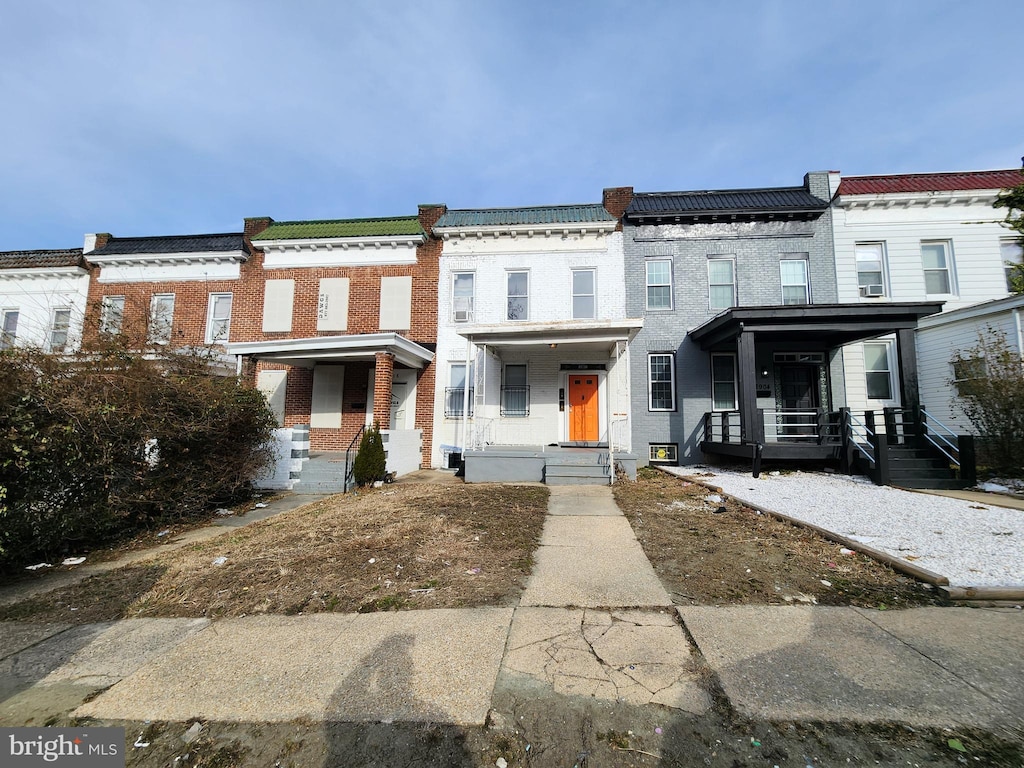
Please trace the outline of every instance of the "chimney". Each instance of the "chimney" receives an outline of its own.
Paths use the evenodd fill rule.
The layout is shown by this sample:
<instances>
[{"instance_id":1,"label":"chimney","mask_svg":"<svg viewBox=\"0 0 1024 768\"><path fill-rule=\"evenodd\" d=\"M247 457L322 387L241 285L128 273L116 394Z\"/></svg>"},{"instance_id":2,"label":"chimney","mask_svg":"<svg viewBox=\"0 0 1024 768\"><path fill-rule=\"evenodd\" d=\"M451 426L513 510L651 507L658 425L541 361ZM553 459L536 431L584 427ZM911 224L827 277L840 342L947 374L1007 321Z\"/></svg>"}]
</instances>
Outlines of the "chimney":
<instances>
[{"instance_id":1,"label":"chimney","mask_svg":"<svg viewBox=\"0 0 1024 768\"><path fill-rule=\"evenodd\" d=\"M620 187L606 188L603 190L602 201L603 205L607 212L618 220L616 231L622 231L622 217L632 200L634 191L632 186L628 187Z\"/></svg>"},{"instance_id":2,"label":"chimney","mask_svg":"<svg viewBox=\"0 0 1024 768\"><path fill-rule=\"evenodd\" d=\"M446 204L420 204L418 207L418 217L421 225L426 232L430 233L431 229L447 210Z\"/></svg>"},{"instance_id":3,"label":"chimney","mask_svg":"<svg viewBox=\"0 0 1024 768\"><path fill-rule=\"evenodd\" d=\"M266 230L274 221L271 217L255 217L244 219L244 229L243 234L247 239Z\"/></svg>"},{"instance_id":4,"label":"chimney","mask_svg":"<svg viewBox=\"0 0 1024 768\"><path fill-rule=\"evenodd\" d=\"M109 233L97 233L93 234L85 234L83 253L89 253L105 246L112 237Z\"/></svg>"}]
</instances>

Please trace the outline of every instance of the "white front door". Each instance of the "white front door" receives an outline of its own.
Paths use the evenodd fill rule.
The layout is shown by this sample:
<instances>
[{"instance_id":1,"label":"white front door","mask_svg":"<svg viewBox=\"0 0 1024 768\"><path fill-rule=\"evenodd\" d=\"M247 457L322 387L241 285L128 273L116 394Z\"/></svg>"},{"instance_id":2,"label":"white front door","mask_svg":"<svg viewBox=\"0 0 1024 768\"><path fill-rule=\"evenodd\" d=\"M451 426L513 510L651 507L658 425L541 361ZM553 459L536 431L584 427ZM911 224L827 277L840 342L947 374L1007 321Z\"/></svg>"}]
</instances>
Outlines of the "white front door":
<instances>
[{"instance_id":1,"label":"white front door","mask_svg":"<svg viewBox=\"0 0 1024 768\"><path fill-rule=\"evenodd\" d=\"M415 371L400 370L393 373L390 425L392 429L413 429L415 421Z\"/></svg>"}]
</instances>

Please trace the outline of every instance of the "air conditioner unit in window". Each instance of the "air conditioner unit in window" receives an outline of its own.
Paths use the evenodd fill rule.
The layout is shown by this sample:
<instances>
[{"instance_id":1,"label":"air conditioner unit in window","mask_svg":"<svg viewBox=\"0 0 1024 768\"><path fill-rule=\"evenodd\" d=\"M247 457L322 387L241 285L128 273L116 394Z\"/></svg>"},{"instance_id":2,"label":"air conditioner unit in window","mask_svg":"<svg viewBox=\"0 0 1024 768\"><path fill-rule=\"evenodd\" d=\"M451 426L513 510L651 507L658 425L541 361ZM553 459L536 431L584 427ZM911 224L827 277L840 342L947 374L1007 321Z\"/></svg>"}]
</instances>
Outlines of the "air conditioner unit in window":
<instances>
[{"instance_id":1,"label":"air conditioner unit in window","mask_svg":"<svg viewBox=\"0 0 1024 768\"><path fill-rule=\"evenodd\" d=\"M454 302L453 315L454 322L470 322L473 318L473 314L472 307L473 303L471 298L463 297L457 297Z\"/></svg>"},{"instance_id":2,"label":"air conditioner unit in window","mask_svg":"<svg viewBox=\"0 0 1024 768\"><path fill-rule=\"evenodd\" d=\"M860 295L868 297L881 297L885 295L885 290L883 285L879 284L870 284L872 285L860 286Z\"/></svg>"}]
</instances>

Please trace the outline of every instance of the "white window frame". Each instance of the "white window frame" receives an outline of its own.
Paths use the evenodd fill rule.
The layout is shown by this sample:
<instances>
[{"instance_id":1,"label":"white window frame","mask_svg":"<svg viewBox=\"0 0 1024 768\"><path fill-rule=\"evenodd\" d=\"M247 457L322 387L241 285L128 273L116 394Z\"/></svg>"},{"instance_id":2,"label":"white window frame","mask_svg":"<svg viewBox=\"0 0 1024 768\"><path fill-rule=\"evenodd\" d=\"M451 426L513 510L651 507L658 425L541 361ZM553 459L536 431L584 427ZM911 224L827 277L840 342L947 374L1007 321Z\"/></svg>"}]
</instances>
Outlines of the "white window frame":
<instances>
[{"instance_id":1,"label":"white window frame","mask_svg":"<svg viewBox=\"0 0 1024 768\"><path fill-rule=\"evenodd\" d=\"M645 305L647 311L671 311L674 307L674 286L673 263L672 259L655 258L645 261L645 284L646 288ZM668 302L667 306L657 305L659 306L652 305L651 296L651 288L664 288L668 287ZM668 273L668 282L652 282L651 275L651 266L657 264L663 264L667 265Z\"/></svg>"},{"instance_id":2,"label":"white window frame","mask_svg":"<svg viewBox=\"0 0 1024 768\"><path fill-rule=\"evenodd\" d=\"M126 297L122 295L107 295L102 298L101 305L100 334L117 335L121 333L123 326Z\"/></svg>"},{"instance_id":3,"label":"white window frame","mask_svg":"<svg viewBox=\"0 0 1024 768\"><path fill-rule=\"evenodd\" d=\"M891 342L863 342L863 354L865 377L865 393L866 399L876 401L891 401L895 399L895 384L893 374L893 359ZM882 374L886 375L888 383L888 397L874 397L871 393L870 376ZM883 347L886 370L868 368L868 355L866 350L870 347Z\"/></svg>"},{"instance_id":4,"label":"white window frame","mask_svg":"<svg viewBox=\"0 0 1024 768\"><path fill-rule=\"evenodd\" d=\"M20 319L20 308L11 307L0 310L0 350L12 349L15 346L17 338L17 326ZM11 314L15 317L13 331L7 331L8 318Z\"/></svg>"},{"instance_id":5,"label":"white window frame","mask_svg":"<svg viewBox=\"0 0 1024 768\"><path fill-rule=\"evenodd\" d=\"M516 322L528 321L530 317L530 271L525 269L506 270L506 306L505 319L509 321ZM526 294L510 294L510 283L513 275L525 275L526 279ZM513 299L522 299L525 305L524 316L512 318L510 305Z\"/></svg>"},{"instance_id":6,"label":"white window frame","mask_svg":"<svg viewBox=\"0 0 1024 768\"><path fill-rule=\"evenodd\" d=\"M780 280L782 292L782 304L791 306L811 303L811 295L809 265L809 260L806 254L786 254L780 261ZM793 263L800 263L803 268L803 281L799 283L789 283L785 282L784 265ZM797 287L802 288L804 293L804 301L792 303L787 302L786 295L786 288L794 288Z\"/></svg>"},{"instance_id":7,"label":"white window frame","mask_svg":"<svg viewBox=\"0 0 1024 768\"><path fill-rule=\"evenodd\" d=\"M1011 275L1015 270L1015 265L1021 265L1024 261L1024 250L1019 239L1015 238L1004 238L1000 240L1000 255L1004 268L1008 293L1012 293Z\"/></svg>"},{"instance_id":8,"label":"white window frame","mask_svg":"<svg viewBox=\"0 0 1024 768\"><path fill-rule=\"evenodd\" d=\"M886 243L882 241L872 241L868 242L857 242L854 247L855 269L857 274L858 292L861 297L870 298L885 297L889 295L888 283L887 254ZM879 269L861 269L862 264L873 263L877 261ZM869 279L863 279L862 275L876 274L880 275L877 282L873 282ZM873 250L877 248L877 254Z\"/></svg>"},{"instance_id":9,"label":"white window frame","mask_svg":"<svg viewBox=\"0 0 1024 768\"><path fill-rule=\"evenodd\" d=\"M500 408L500 415L504 418L524 418L529 417L530 409L529 368L527 362L518 363L504 364L502 371L501 395ZM510 408L507 402L506 397L508 393L506 389L509 386L521 386L525 387L523 406L521 409L514 409ZM507 372L510 367L513 368L522 368L524 373L524 383L521 385L509 385L507 381Z\"/></svg>"},{"instance_id":10,"label":"white window frame","mask_svg":"<svg viewBox=\"0 0 1024 768\"><path fill-rule=\"evenodd\" d=\"M471 270L458 270L452 272L451 285L452 309L452 323L462 323L475 322L475 300L476 272ZM461 295L456 292L459 277L469 277L471 292L467 295Z\"/></svg>"},{"instance_id":11,"label":"white window frame","mask_svg":"<svg viewBox=\"0 0 1024 768\"><path fill-rule=\"evenodd\" d=\"M596 290L596 268L577 268L571 270L570 279L570 297L571 315L572 319L596 319L597 315ZM576 288L576 278L577 274L584 274L589 272L591 282L590 293L577 293ZM576 301L578 298L582 299L589 298L591 301L591 313L588 315L578 314L576 310Z\"/></svg>"},{"instance_id":12,"label":"white window frame","mask_svg":"<svg viewBox=\"0 0 1024 768\"><path fill-rule=\"evenodd\" d=\"M72 309L69 305L52 308L48 337L48 347L50 352L55 353L63 353L66 351L70 341ZM57 324L58 315L62 313L66 313L66 323L63 327L59 328ZM62 332L64 336L63 344L55 344L55 336Z\"/></svg>"},{"instance_id":13,"label":"white window frame","mask_svg":"<svg viewBox=\"0 0 1024 768\"><path fill-rule=\"evenodd\" d=\"M464 395L465 389L469 388L468 409L468 417L473 418L475 396L474 387L474 366L472 362L462 361L450 361L448 375L448 386L445 392L444 417L450 420L463 418L463 404L465 400ZM451 399L453 390L457 389L454 383L454 368L461 368L464 374L462 391L457 399Z\"/></svg>"},{"instance_id":14,"label":"white window frame","mask_svg":"<svg viewBox=\"0 0 1024 768\"><path fill-rule=\"evenodd\" d=\"M957 294L957 285L952 240L921 240L920 248L925 286L925 292L927 296L944 296ZM945 258L945 268L924 268L924 249L930 246L942 246ZM942 272L945 271L948 291L944 292L932 293L928 291L927 277L929 272Z\"/></svg>"},{"instance_id":15,"label":"white window frame","mask_svg":"<svg viewBox=\"0 0 1024 768\"><path fill-rule=\"evenodd\" d=\"M232 292L214 292L209 294L205 339L207 344L226 343L229 339L230 330L231 312L233 308L233 296ZM213 314L217 298L229 297L229 306L227 318L217 318ZM215 333L214 328L216 323L223 323L223 333Z\"/></svg>"},{"instance_id":16,"label":"white window frame","mask_svg":"<svg viewBox=\"0 0 1024 768\"><path fill-rule=\"evenodd\" d=\"M173 318L176 298L174 293L159 293L151 296L147 330L147 340L149 344L166 345L170 343L173 324ZM157 309L161 301L170 298L170 316L166 318L166 327L158 329L162 332L157 334L156 323L160 320Z\"/></svg>"},{"instance_id":17,"label":"white window frame","mask_svg":"<svg viewBox=\"0 0 1024 768\"><path fill-rule=\"evenodd\" d=\"M708 289L708 302L709 310L716 312L722 312L737 305L736 262L734 255L714 255L708 256L707 263ZM711 274L712 264L725 262L730 265L731 278L731 282L727 283L713 283ZM716 287L721 287L729 285L731 292L731 298L730 303L726 306L717 306L713 299L713 289Z\"/></svg>"},{"instance_id":18,"label":"white window frame","mask_svg":"<svg viewBox=\"0 0 1024 768\"><path fill-rule=\"evenodd\" d=\"M732 353L711 353L710 358L711 402L713 412L721 412L734 411L738 409L738 375L736 355ZM720 381L715 378L715 358L728 358L731 364L732 374L732 402L730 407L721 407L716 404L716 399L715 394L716 386ZM720 383L727 383L722 379Z\"/></svg>"},{"instance_id":19,"label":"white window frame","mask_svg":"<svg viewBox=\"0 0 1024 768\"><path fill-rule=\"evenodd\" d=\"M675 362L675 353L669 352L655 352L648 354L647 372L648 376L648 410L652 412L676 412L676 385ZM654 383L662 384L666 382L663 378L655 381L653 374L652 364L655 358L668 358L669 362L668 366L671 407L654 407Z\"/></svg>"}]
</instances>

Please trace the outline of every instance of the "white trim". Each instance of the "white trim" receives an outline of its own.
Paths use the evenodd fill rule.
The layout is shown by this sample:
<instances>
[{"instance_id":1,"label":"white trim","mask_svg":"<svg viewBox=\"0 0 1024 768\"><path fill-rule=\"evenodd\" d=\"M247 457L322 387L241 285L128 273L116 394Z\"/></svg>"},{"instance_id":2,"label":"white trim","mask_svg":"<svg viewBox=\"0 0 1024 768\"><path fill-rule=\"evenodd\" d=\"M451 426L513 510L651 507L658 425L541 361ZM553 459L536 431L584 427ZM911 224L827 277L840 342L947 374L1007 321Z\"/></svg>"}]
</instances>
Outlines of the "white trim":
<instances>
[{"instance_id":1,"label":"white trim","mask_svg":"<svg viewBox=\"0 0 1024 768\"><path fill-rule=\"evenodd\" d=\"M529 268L506 268L505 273L506 280L505 297L505 308L504 317L505 321L514 323L529 322L531 313L531 276ZM510 289L509 283L510 279L513 274L526 274L526 291L525 295L518 294L513 296L509 293ZM519 318L513 318L509 317L509 300L514 298L517 299L525 298L525 317Z\"/></svg>"},{"instance_id":2,"label":"white trim","mask_svg":"<svg viewBox=\"0 0 1024 768\"><path fill-rule=\"evenodd\" d=\"M137 264L209 264L240 263L246 261L248 257L246 251L233 251L194 252L176 253L142 254L123 254L104 256L90 256L89 260L93 265L101 267L118 266Z\"/></svg>"},{"instance_id":3,"label":"white trim","mask_svg":"<svg viewBox=\"0 0 1024 768\"><path fill-rule=\"evenodd\" d=\"M909 208L917 206L928 207L939 204L944 206L955 205L991 205L1002 190L998 189L980 189L976 190L948 191L936 191L912 193L881 193L837 196L833 202L837 207L851 209L857 208L896 207Z\"/></svg>"},{"instance_id":4,"label":"white trim","mask_svg":"<svg viewBox=\"0 0 1024 768\"><path fill-rule=\"evenodd\" d=\"M677 408L675 359L676 355L672 352L649 352L647 355L647 378L648 400L648 412L675 412ZM671 389L671 408L666 408L660 407L656 409L653 405L653 381L651 373L651 362L653 357L668 357L670 362L669 368L670 376L669 382Z\"/></svg>"},{"instance_id":5,"label":"white trim","mask_svg":"<svg viewBox=\"0 0 1024 768\"><path fill-rule=\"evenodd\" d=\"M426 235L409 235L313 238L304 238L273 240L252 240L253 246L269 255L271 250L279 253L308 251L316 252L321 248L328 252L336 250L347 251L352 249L363 251L369 248L380 250L385 248L396 249L402 247L417 246L426 242Z\"/></svg>"},{"instance_id":6,"label":"white trim","mask_svg":"<svg viewBox=\"0 0 1024 768\"><path fill-rule=\"evenodd\" d=\"M738 293L737 278L736 259L734 254L708 254L707 259L708 297L708 307L711 312L722 312L738 305ZM731 267L731 283L711 283L711 265L715 262L728 262ZM732 294L731 303L727 306L715 306L712 302L712 288L717 287L723 287L730 284L732 288Z\"/></svg>"},{"instance_id":7,"label":"white trim","mask_svg":"<svg viewBox=\"0 0 1024 768\"><path fill-rule=\"evenodd\" d=\"M230 335L231 315L234 309L233 293L221 291L219 292L210 292L208 295L208 304L205 328L205 342L208 344L219 344L226 345ZM227 318L214 318L213 314L216 298L226 296L231 298L231 308ZM226 332L224 338L214 338L212 331L212 327L215 320L226 320L227 320Z\"/></svg>"},{"instance_id":8,"label":"white trim","mask_svg":"<svg viewBox=\"0 0 1024 768\"><path fill-rule=\"evenodd\" d=\"M447 241L454 237L465 239L469 237L482 238L486 236L492 238L509 237L514 239L521 235L531 238L536 237L561 237L576 234L584 235L591 234L604 235L615 231L618 221L612 220L598 222L512 225L434 227L432 232Z\"/></svg>"},{"instance_id":9,"label":"white trim","mask_svg":"<svg viewBox=\"0 0 1024 768\"><path fill-rule=\"evenodd\" d=\"M67 267L27 268L4 269L0 269L0 281L8 279L25 279L48 278L72 276L85 276L89 274L88 270L84 268L75 266Z\"/></svg>"},{"instance_id":10,"label":"white trim","mask_svg":"<svg viewBox=\"0 0 1024 768\"><path fill-rule=\"evenodd\" d=\"M598 294L597 287L597 267L572 267L570 270L570 316L575 320L590 320L598 318L598 311L597 298ZM583 293L577 294L574 286L576 274L588 272L592 275L592 285L590 294ZM588 317L576 317L575 312L575 300L577 297L582 298L590 297L593 302L593 309L592 314Z\"/></svg>"},{"instance_id":11,"label":"white trim","mask_svg":"<svg viewBox=\"0 0 1024 768\"><path fill-rule=\"evenodd\" d=\"M506 345L526 345L572 343L585 343L630 341L643 326L643 319L623 319L615 320L548 322L508 321L499 325L472 325L456 329L459 335L476 343L499 346Z\"/></svg>"},{"instance_id":12,"label":"white trim","mask_svg":"<svg viewBox=\"0 0 1024 768\"><path fill-rule=\"evenodd\" d=\"M240 342L225 344L227 352L234 355L249 355L271 360L298 359L308 361L366 357L377 352L388 352L394 355L397 362L415 368L422 368L434 358L432 352L396 333L377 333L372 334L342 335L254 342Z\"/></svg>"}]
</instances>

